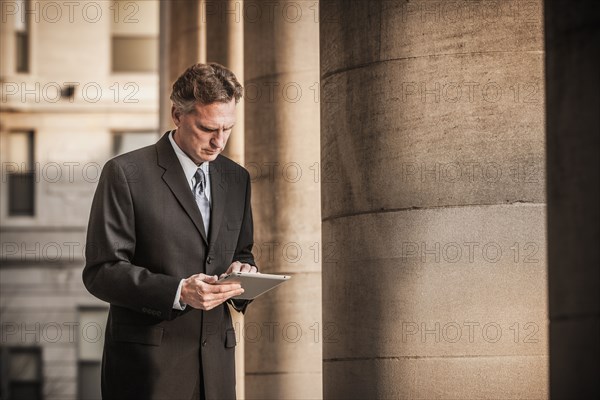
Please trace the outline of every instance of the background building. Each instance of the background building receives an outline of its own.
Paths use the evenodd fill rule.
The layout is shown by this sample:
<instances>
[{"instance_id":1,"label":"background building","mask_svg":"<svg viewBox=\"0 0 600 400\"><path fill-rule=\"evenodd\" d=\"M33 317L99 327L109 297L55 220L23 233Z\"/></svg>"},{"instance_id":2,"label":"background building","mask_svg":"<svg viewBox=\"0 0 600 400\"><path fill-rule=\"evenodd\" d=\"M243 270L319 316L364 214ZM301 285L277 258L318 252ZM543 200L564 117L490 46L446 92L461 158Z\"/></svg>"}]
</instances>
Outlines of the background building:
<instances>
[{"instance_id":1,"label":"background building","mask_svg":"<svg viewBox=\"0 0 600 400\"><path fill-rule=\"evenodd\" d=\"M87 293L81 281L87 221L92 197L103 163L114 155L155 142L158 138L158 2L107 1L61 2L23 1L2 1L0 50L2 91L1 134L2 179L0 183L1 203L2 266L0 272L2 339L2 399L59 399L90 398L99 393L99 374L107 306Z\"/></svg>"},{"instance_id":2,"label":"background building","mask_svg":"<svg viewBox=\"0 0 600 400\"><path fill-rule=\"evenodd\" d=\"M236 318L238 397L264 398L570 398L599 396L600 332L598 290L598 164L600 3L592 1L530 0L501 1L271 0L76 1L1 1L0 77L2 90L0 136L2 164L1 199L1 329L0 397L61 399L97 397L106 305L86 293L81 281L86 225L91 199L103 163L112 156L156 141L171 126L169 92L173 80L191 63L213 61L229 66L244 83L245 95L226 154L247 168L252 176L257 261L263 272L293 274L291 282L255 301L244 318Z\"/></svg>"}]
</instances>

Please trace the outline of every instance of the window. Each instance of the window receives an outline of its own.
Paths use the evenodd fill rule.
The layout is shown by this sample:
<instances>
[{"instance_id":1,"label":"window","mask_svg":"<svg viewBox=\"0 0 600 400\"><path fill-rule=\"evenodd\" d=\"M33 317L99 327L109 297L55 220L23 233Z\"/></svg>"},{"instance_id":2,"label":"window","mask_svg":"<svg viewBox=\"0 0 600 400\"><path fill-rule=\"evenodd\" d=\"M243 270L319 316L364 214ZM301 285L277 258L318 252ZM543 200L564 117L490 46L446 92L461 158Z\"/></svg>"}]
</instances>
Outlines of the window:
<instances>
[{"instance_id":1,"label":"window","mask_svg":"<svg viewBox=\"0 0 600 400\"><path fill-rule=\"evenodd\" d=\"M115 132L113 138L113 155L117 155L150 145L155 144L159 137L158 132L141 131L136 132Z\"/></svg>"},{"instance_id":2,"label":"window","mask_svg":"<svg viewBox=\"0 0 600 400\"><path fill-rule=\"evenodd\" d=\"M158 41L156 37L117 36L112 36L112 68L113 72L156 72L158 69Z\"/></svg>"},{"instance_id":3,"label":"window","mask_svg":"<svg viewBox=\"0 0 600 400\"><path fill-rule=\"evenodd\" d=\"M34 216L34 190L35 186L34 159L34 131L14 131L9 133L8 138L8 160L10 168L7 175L8 181L8 215L13 216Z\"/></svg>"},{"instance_id":4,"label":"window","mask_svg":"<svg viewBox=\"0 0 600 400\"><path fill-rule=\"evenodd\" d=\"M118 0L111 3L110 10L114 16L111 28L112 66L112 71L118 73L156 73L158 69L158 49L159 1L142 1Z\"/></svg>"},{"instance_id":5,"label":"window","mask_svg":"<svg viewBox=\"0 0 600 400\"><path fill-rule=\"evenodd\" d=\"M101 399L101 365L108 309L104 307L81 307L79 310L79 320L80 334L78 338L78 399L83 400Z\"/></svg>"},{"instance_id":6,"label":"window","mask_svg":"<svg viewBox=\"0 0 600 400\"><path fill-rule=\"evenodd\" d=\"M1 359L1 366L0 375L2 378L1 386L2 390L0 397L4 399L19 400L35 400L42 399L42 364L41 349L38 347L11 347L0 349Z\"/></svg>"},{"instance_id":7,"label":"window","mask_svg":"<svg viewBox=\"0 0 600 400\"><path fill-rule=\"evenodd\" d=\"M15 16L16 63L16 71L20 73L29 73L29 24L29 13L26 12L29 1L25 0L16 0L15 8L20 11Z\"/></svg>"}]
</instances>

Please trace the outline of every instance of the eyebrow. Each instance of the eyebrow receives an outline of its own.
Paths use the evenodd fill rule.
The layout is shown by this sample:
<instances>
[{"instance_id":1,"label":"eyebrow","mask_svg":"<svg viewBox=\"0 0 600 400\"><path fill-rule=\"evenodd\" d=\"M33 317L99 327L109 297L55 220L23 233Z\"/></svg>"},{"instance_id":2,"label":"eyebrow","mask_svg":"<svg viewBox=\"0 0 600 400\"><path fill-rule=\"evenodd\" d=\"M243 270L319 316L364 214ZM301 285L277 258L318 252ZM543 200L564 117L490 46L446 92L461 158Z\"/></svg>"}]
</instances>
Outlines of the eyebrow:
<instances>
[{"instance_id":1,"label":"eyebrow","mask_svg":"<svg viewBox=\"0 0 600 400\"><path fill-rule=\"evenodd\" d=\"M202 130L209 131L218 131L218 128L210 128L199 123L198 125ZM229 130L233 128L235 124L234 124L229 127L224 128L223 130Z\"/></svg>"}]
</instances>

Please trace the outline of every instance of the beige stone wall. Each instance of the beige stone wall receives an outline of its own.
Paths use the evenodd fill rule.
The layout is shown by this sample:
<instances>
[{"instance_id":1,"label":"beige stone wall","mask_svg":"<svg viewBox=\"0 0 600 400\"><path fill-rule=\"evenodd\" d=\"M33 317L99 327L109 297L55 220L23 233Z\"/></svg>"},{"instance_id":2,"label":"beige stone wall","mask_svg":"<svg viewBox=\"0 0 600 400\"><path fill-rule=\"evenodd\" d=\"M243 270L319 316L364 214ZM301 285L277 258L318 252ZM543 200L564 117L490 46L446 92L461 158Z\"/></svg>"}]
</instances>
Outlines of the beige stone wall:
<instances>
[{"instance_id":1,"label":"beige stone wall","mask_svg":"<svg viewBox=\"0 0 600 400\"><path fill-rule=\"evenodd\" d=\"M321 156L324 169L322 190L323 238L331 244L323 265L323 321L337 332L333 340L324 342L324 397L329 398L546 398L548 381L544 163L544 117L543 46L541 2L474 3L355 1L321 2L321 74L323 91Z\"/></svg>"}]
</instances>

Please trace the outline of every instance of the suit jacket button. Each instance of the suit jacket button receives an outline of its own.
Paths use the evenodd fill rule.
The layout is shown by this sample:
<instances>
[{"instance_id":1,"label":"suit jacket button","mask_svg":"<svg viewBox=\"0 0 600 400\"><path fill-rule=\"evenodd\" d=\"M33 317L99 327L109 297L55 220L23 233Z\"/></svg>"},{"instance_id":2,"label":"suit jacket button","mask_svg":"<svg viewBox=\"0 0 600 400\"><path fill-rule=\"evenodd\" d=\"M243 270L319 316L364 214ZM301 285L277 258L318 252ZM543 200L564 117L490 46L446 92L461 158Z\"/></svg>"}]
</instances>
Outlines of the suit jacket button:
<instances>
[{"instance_id":1,"label":"suit jacket button","mask_svg":"<svg viewBox=\"0 0 600 400\"><path fill-rule=\"evenodd\" d=\"M212 259L209 255L207 258L207 263L210 264L211 264L212 260Z\"/></svg>"},{"instance_id":2,"label":"suit jacket button","mask_svg":"<svg viewBox=\"0 0 600 400\"><path fill-rule=\"evenodd\" d=\"M202 342L202 345L203 347L207 345L207 341L205 338Z\"/></svg>"}]
</instances>

